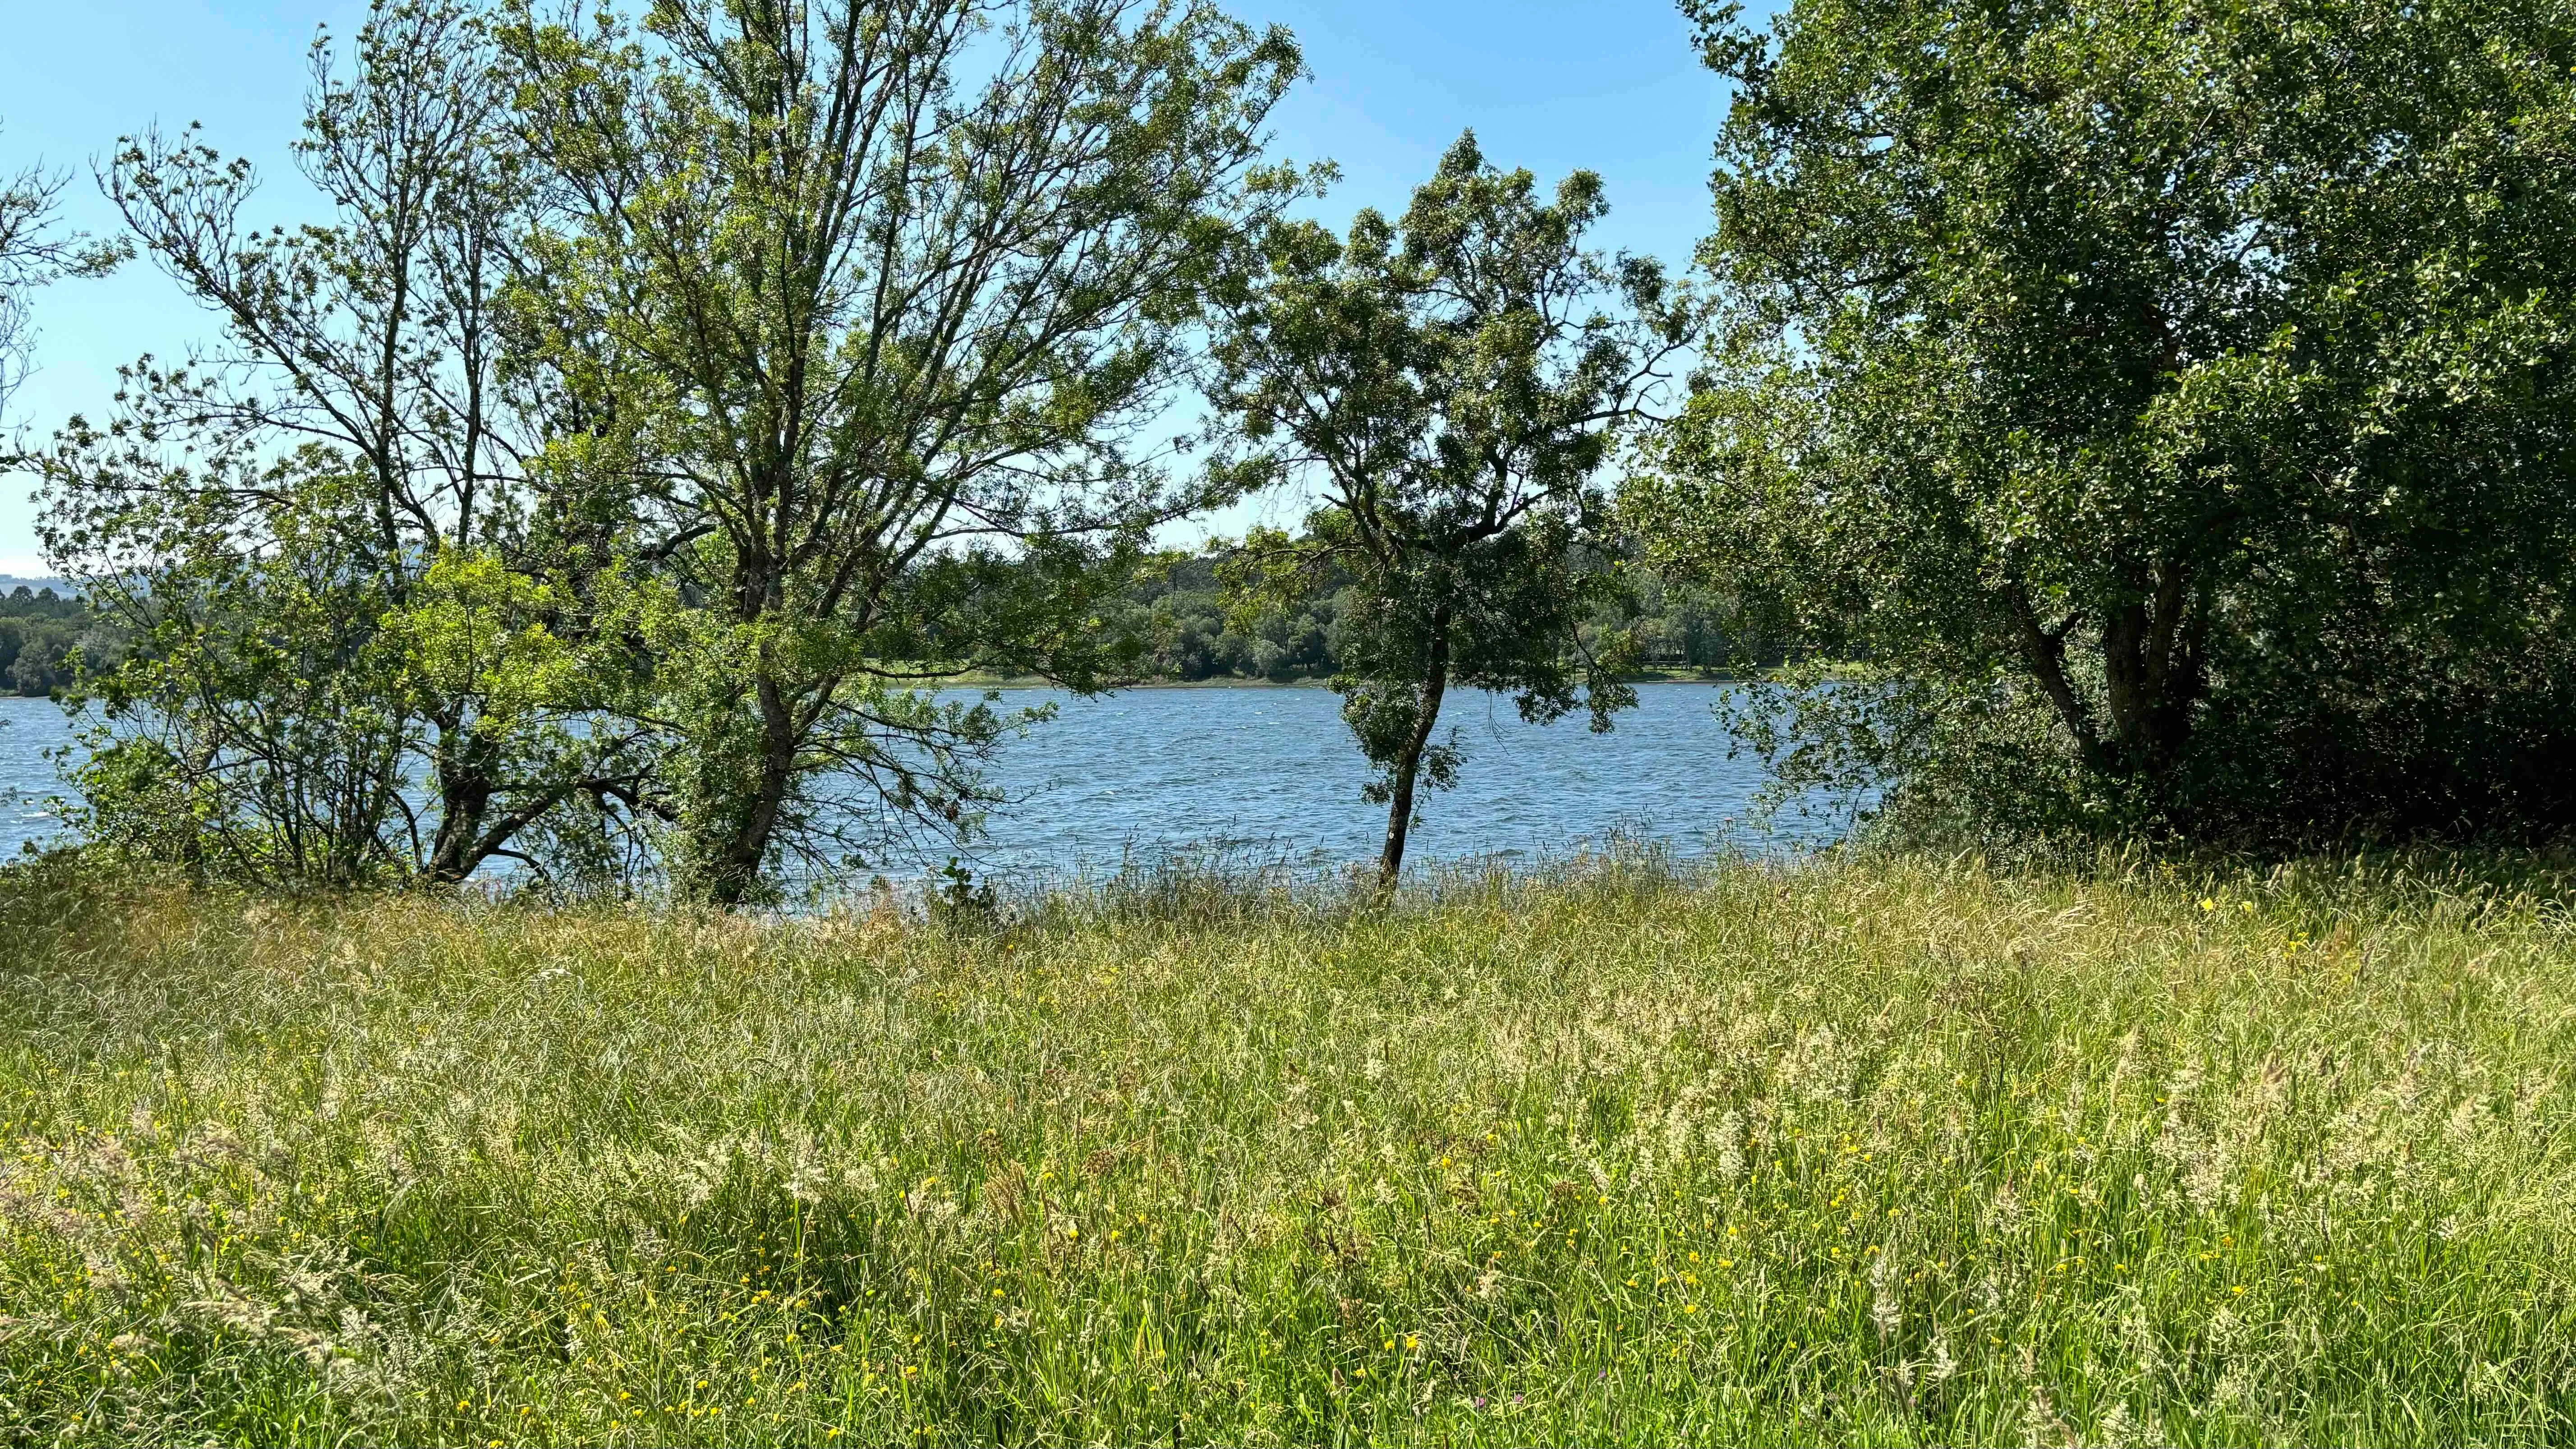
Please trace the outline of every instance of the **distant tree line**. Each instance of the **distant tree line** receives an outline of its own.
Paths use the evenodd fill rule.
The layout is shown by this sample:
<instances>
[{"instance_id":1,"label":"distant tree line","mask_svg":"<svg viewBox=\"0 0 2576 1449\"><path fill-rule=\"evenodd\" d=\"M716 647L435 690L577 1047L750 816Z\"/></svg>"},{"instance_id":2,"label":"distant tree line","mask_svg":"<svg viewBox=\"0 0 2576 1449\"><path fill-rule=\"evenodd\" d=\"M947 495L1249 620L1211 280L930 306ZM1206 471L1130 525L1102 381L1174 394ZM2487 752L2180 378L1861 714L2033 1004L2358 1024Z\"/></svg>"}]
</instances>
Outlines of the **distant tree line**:
<instances>
[{"instance_id":1,"label":"distant tree line","mask_svg":"<svg viewBox=\"0 0 2576 1449\"><path fill-rule=\"evenodd\" d=\"M1953 0L1797 0L1759 29L1718 0L1685 0L1704 60L1734 88L1713 180L1715 226L1686 273L1591 242L1609 201L1588 170L1544 186L1460 136L1400 212L1311 220L1334 172L1274 157L1266 118L1304 70L1294 39L1193 0L666 0L639 13L511 0L381 0L346 46L317 43L297 162L318 204L298 226L252 227L257 173L188 130L126 137L101 172L120 234L94 242L50 225L60 178L31 170L0 190L0 393L20 361L30 288L139 257L162 270L220 333L183 363L138 358L114 397L13 460L39 480L43 542L117 652L88 657L63 691L89 731L78 775L92 847L267 884L452 883L502 863L556 883L666 887L723 906L773 899L795 875L962 837L997 800L984 767L1046 715L942 687L969 673L1043 678L1082 694L1149 677L1327 678L1388 817L1378 876L1396 879L1413 823L1469 763L1442 710L1453 690L1507 693L1525 719L1612 728L1650 665L1746 674L1720 704L1784 789L1850 791L1887 836L1951 844L2118 837L2272 850L2360 839L2553 839L2576 815L2576 19L2537 0L2075 0L2014 10ZM1306 515L1170 567L1153 543L1168 526L1265 492L1298 498ZM1205 424L1175 441L1165 422L1194 393ZM72 659L22 628L16 662Z\"/></svg>"},{"instance_id":2,"label":"distant tree line","mask_svg":"<svg viewBox=\"0 0 2576 1449\"><path fill-rule=\"evenodd\" d=\"M1357 606L1356 582L1341 570L1327 570L1309 579L1291 597L1244 600L1221 579L1218 556L1182 557L1151 571L1104 610L1104 626L1134 637L1140 643L1138 676L1192 682L1225 679L1283 682L1329 679L1350 659L1346 613ZM1778 663L1777 655L1742 649L1730 631L1728 602L1702 585L1639 568L1628 572L1621 592L1600 602L1578 625L1585 646L1598 650L1619 641L1644 672L1715 676L1744 667Z\"/></svg>"},{"instance_id":3,"label":"distant tree line","mask_svg":"<svg viewBox=\"0 0 2576 1449\"><path fill-rule=\"evenodd\" d=\"M18 585L0 596L0 689L17 695L42 697L73 685L82 661L111 658L114 652L78 598L60 596L53 588Z\"/></svg>"}]
</instances>

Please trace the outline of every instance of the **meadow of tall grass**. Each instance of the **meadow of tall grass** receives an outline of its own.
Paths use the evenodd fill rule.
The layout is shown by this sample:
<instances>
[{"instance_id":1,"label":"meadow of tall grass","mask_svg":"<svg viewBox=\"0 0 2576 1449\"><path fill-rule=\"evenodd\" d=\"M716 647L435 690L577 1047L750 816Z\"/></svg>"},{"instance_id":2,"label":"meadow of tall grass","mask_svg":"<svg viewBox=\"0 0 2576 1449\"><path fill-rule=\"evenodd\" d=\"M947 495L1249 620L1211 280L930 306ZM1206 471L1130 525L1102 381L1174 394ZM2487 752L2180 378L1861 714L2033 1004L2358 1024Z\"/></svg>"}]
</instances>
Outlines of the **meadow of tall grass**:
<instances>
[{"instance_id":1,"label":"meadow of tall grass","mask_svg":"<svg viewBox=\"0 0 2576 1449\"><path fill-rule=\"evenodd\" d=\"M788 919L387 899L289 904L23 866L0 876L0 1442L802 1443L1099 1442L2566 1442L2576 1434L2576 933L2549 874L2324 864L2226 876L2138 864L2008 874L1957 861L1879 860L1703 870L1614 861L1534 880L1456 878L1390 905L1184 882L929 917L888 904Z\"/></svg>"}]
</instances>

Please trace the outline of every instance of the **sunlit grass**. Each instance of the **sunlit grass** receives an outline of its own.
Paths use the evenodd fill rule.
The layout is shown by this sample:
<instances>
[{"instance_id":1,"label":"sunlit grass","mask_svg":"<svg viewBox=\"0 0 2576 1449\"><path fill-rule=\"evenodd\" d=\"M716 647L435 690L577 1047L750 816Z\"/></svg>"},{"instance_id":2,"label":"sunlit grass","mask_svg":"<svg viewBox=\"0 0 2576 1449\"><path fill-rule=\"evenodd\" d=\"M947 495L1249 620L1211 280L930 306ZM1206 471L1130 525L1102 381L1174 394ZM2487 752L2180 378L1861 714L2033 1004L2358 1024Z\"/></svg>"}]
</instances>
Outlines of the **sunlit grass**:
<instances>
[{"instance_id":1,"label":"sunlit grass","mask_svg":"<svg viewBox=\"0 0 2576 1449\"><path fill-rule=\"evenodd\" d=\"M2576 937L2553 889L2315 869L2224 880L2137 868L2078 878L1886 862L1708 874L1611 866L1543 884L1459 883L1381 913L1221 889L1057 903L1004 926L931 926L885 910L788 921L387 901L294 907L18 872L0 878L0 1442L1671 1442L2565 1442L2576 1430L2576 1135L2570 1131Z\"/></svg>"}]
</instances>

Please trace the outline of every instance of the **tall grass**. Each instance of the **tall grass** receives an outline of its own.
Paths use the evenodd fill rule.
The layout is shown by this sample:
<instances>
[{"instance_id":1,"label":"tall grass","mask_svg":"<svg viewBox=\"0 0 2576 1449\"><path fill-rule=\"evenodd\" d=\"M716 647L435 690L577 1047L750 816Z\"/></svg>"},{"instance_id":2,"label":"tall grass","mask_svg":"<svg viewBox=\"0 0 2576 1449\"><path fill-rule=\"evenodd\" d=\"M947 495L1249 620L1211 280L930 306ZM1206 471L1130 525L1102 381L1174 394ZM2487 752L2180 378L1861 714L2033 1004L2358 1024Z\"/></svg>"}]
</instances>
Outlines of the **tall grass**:
<instances>
[{"instance_id":1,"label":"tall grass","mask_svg":"<svg viewBox=\"0 0 2576 1449\"><path fill-rule=\"evenodd\" d=\"M889 907L787 920L386 900L286 905L23 870L1 875L0 1442L1964 1442L2566 1442L2576 1431L2575 933L2550 881L2344 867L2196 878L2147 865L2008 877L1962 863L1886 862L1673 872L1615 863L1545 881L1461 880L1383 911L1200 880L1005 908L998 919L921 920Z\"/></svg>"}]
</instances>

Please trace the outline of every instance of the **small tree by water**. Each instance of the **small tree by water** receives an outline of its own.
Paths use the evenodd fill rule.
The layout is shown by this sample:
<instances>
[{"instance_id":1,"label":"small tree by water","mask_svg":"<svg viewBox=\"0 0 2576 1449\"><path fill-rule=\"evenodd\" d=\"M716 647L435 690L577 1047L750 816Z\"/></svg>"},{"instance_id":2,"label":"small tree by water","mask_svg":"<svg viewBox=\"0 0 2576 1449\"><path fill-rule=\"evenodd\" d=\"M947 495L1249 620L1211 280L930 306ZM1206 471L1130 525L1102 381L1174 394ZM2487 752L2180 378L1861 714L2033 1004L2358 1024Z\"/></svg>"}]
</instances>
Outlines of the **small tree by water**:
<instances>
[{"instance_id":1,"label":"small tree by water","mask_svg":"<svg viewBox=\"0 0 2576 1449\"><path fill-rule=\"evenodd\" d=\"M1258 452L1228 465L1310 485L1322 499L1302 537L1255 530L1226 568L1235 597L1249 605L1292 594L1317 571L1340 565L1356 580L1345 652L1332 682L1363 753L1380 771L1366 795L1390 810L1378 872L1384 885L1398 876L1420 784L1452 785L1461 760L1455 740L1435 742L1443 699L1452 686L1514 693L1523 718L1546 723L1585 706L1597 731L1635 697L1619 678L1626 650L1586 644L1577 628L1594 602L1616 588L1608 511L1593 479L1682 339L1681 310L1656 263L1584 250L1583 235L1607 210L1598 176L1578 170L1543 200L1530 172L1491 168L1469 132L1452 147L1398 222L1363 209L1344 238L1308 221L1266 228L1248 284L1226 298L1213 395L1226 426Z\"/></svg>"}]
</instances>

